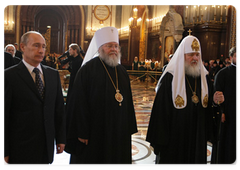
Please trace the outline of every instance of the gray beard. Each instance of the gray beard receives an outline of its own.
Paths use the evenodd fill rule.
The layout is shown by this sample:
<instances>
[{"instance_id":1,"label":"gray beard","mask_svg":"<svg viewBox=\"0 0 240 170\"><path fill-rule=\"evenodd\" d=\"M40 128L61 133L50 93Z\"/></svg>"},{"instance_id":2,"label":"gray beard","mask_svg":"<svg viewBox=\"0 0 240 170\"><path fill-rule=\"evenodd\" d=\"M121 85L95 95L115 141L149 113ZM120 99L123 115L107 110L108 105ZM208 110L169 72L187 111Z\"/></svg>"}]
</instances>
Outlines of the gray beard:
<instances>
[{"instance_id":1,"label":"gray beard","mask_svg":"<svg viewBox=\"0 0 240 170\"><path fill-rule=\"evenodd\" d=\"M109 55L104 52L103 49L100 49L99 52L99 57L109 66L114 67L118 65L121 57L121 52L120 52L116 54L115 53L113 54L110 53Z\"/></svg>"},{"instance_id":2,"label":"gray beard","mask_svg":"<svg viewBox=\"0 0 240 170\"><path fill-rule=\"evenodd\" d=\"M201 75L200 64L199 60L198 63L196 66L192 66L185 62L185 74L186 74L193 77L197 77Z\"/></svg>"}]
</instances>

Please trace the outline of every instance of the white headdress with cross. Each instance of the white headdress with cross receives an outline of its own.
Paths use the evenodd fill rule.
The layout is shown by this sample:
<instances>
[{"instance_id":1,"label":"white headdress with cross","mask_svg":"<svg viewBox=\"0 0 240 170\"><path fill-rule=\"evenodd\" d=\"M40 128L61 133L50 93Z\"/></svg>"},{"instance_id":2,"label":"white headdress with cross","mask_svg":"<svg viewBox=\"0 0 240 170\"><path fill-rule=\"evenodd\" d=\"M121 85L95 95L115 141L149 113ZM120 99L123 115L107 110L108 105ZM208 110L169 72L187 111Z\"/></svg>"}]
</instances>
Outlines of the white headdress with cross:
<instances>
[{"instance_id":1,"label":"white headdress with cross","mask_svg":"<svg viewBox=\"0 0 240 170\"><path fill-rule=\"evenodd\" d=\"M119 44L119 39L118 32L117 28L113 27L104 27L96 31L91 41L85 56L83 61L82 66L87 62L93 58L97 56L98 56L98 51L99 47L100 47L105 44L111 42L115 42Z\"/></svg>"},{"instance_id":2,"label":"white headdress with cross","mask_svg":"<svg viewBox=\"0 0 240 170\"><path fill-rule=\"evenodd\" d=\"M172 96L173 104L176 109L182 109L186 107L187 103L186 91L185 82L185 61L184 54L197 52L200 53L200 58L198 62L200 62L201 80L201 101L204 108L208 107L207 106L207 102L206 101L208 97L208 86L206 80L206 76L209 72L207 71L202 63L201 54L201 48L199 40L194 36L190 35L183 39L166 68L164 72L160 78L156 87L156 92L157 92L160 85L160 83L162 79L167 72L173 75L172 86ZM183 102L181 105L176 104L176 100L180 98Z\"/></svg>"}]
</instances>

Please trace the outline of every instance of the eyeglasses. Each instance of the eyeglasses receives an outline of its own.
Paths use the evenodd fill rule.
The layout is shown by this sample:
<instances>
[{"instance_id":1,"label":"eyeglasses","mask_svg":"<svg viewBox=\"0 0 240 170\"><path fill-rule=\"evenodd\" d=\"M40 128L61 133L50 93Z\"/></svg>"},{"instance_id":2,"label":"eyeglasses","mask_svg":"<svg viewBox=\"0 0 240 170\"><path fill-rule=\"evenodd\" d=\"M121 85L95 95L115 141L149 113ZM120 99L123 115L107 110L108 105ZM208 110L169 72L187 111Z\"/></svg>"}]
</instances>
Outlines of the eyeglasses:
<instances>
[{"instance_id":1,"label":"eyeglasses","mask_svg":"<svg viewBox=\"0 0 240 170\"><path fill-rule=\"evenodd\" d=\"M117 44L107 44L104 46L110 49L114 48L115 49L120 49L120 46Z\"/></svg>"}]
</instances>

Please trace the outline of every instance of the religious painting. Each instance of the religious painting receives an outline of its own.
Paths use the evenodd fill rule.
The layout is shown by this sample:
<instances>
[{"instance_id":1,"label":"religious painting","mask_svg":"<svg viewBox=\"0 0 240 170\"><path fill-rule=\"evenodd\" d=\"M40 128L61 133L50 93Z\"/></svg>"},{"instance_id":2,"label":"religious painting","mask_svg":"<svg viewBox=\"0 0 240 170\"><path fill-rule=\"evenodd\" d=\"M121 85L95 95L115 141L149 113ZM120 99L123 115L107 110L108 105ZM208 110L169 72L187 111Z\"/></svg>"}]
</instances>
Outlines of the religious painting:
<instances>
[{"instance_id":1,"label":"religious painting","mask_svg":"<svg viewBox=\"0 0 240 170\"><path fill-rule=\"evenodd\" d=\"M164 54L165 60L166 62L167 60L169 56L169 55L174 53L174 48L173 50L174 46L174 37L172 36L168 36L167 38L166 36L165 45L165 50L164 48L165 52Z\"/></svg>"}]
</instances>

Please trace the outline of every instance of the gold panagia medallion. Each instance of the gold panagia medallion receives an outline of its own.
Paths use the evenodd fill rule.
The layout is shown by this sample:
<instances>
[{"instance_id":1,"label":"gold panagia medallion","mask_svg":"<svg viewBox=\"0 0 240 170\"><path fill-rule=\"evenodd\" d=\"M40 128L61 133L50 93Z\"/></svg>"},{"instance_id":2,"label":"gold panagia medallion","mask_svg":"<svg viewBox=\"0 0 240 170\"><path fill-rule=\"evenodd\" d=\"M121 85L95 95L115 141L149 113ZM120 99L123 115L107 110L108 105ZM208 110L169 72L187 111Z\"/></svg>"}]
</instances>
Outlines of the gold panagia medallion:
<instances>
[{"instance_id":1,"label":"gold panagia medallion","mask_svg":"<svg viewBox=\"0 0 240 170\"><path fill-rule=\"evenodd\" d=\"M121 102L123 101L123 97L119 90L116 90L115 99L119 102L119 106L121 106Z\"/></svg>"},{"instance_id":2,"label":"gold panagia medallion","mask_svg":"<svg viewBox=\"0 0 240 170\"><path fill-rule=\"evenodd\" d=\"M199 100L198 97L194 91L192 98L192 102L196 104L200 101Z\"/></svg>"}]
</instances>

